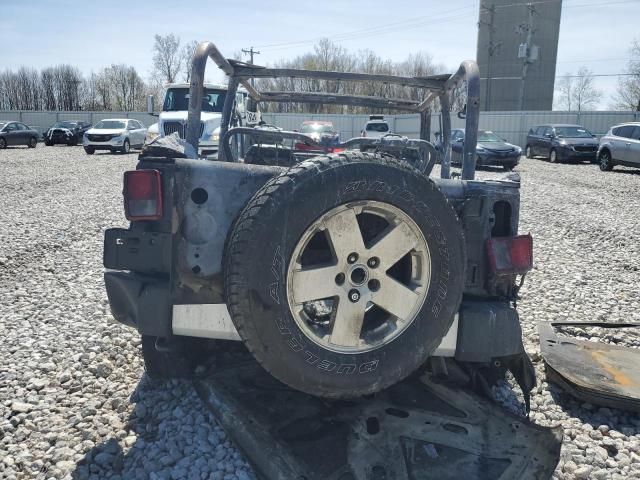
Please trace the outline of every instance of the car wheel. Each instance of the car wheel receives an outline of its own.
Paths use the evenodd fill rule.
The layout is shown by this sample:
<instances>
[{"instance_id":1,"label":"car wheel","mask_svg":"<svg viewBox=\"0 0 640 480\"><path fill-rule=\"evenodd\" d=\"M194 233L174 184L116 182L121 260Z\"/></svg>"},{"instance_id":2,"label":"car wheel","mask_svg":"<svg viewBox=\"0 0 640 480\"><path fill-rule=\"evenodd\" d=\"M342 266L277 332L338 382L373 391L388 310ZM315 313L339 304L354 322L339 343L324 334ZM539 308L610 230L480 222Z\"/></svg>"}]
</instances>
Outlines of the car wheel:
<instances>
[{"instance_id":1,"label":"car wheel","mask_svg":"<svg viewBox=\"0 0 640 480\"><path fill-rule=\"evenodd\" d=\"M557 157L557 153L555 149L551 149L549 156L549 159L550 163L557 163L558 158Z\"/></svg>"},{"instance_id":2,"label":"car wheel","mask_svg":"<svg viewBox=\"0 0 640 480\"><path fill-rule=\"evenodd\" d=\"M515 168L516 164L503 164L502 166L505 171L511 171Z\"/></svg>"},{"instance_id":3,"label":"car wheel","mask_svg":"<svg viewBox=\"0 0 640 480\"><path fill-rule=\"evenodd\" d=\"M125 139L122 147L120 151L125 154L126 154L130 153L131 147L130 148L130 143L128 139Z\"/></svg>"},{"instance_id":4,"label":"car wheel","mask_svg":"<svg viewBox=\"0 0 640 480\"><path fill-rule=\"evenodd\" d=\"M6 140L4 138L0 138L0 149L5 149L7 145Z\"/></svg>"},{"instance_id":5,"label":"car wheel","mask_svg":"<svg viewBox=\"0 0 640 480\"><path fill-rule=\"evenodd\" d=\"M95 151L94 147L86 146L88 147L84 147L85 152L90 155L91 155L95 153Z\"/></svg>"},{"instance_id":6,"label":"car wheel","mask_svg":"<svg viewBox=\"0 0 640 480\"><path fill-rule=\"evenodd\" d=\"M531 159L533 158L531 146L527 145L525 151L525 155L527 159Z\"/></svg>"},{"instance_id":7,"label":"car wheel","mask_svg":"<svg viewBox=\"0 0 640 480\"><path fill-rule=\"evenodd\" d=\"M610 152L607 150L603 150L600 154L598 159L599 167L601 171L610 171L613 169L613 165Z\"/></svg>"},{"instance_id":8,"label":"car wheel","mask_svg":"<svg viewBox=\"0 0 640 480\"><path fill-rule=\"evenodd\" d=\"M53 146L53 143L52 142L48 140L44 140L45 147L46 146Z\"/></svg>"},{"instance_id":9,"label":"car wheel","mask_svg":"<svg viewBox=\"0 0 640 480\"><path fill-rule=\"evenodd\" d=\"M451 325L462 296L465 256L463 231L455 211L433 182L407 164L391 157L348 151L340 155L322 156L298 164L273 179L254 195L234 225L225 252L225 284L226 302L237 330L254 357L275 377L294 388L313 395L337 398L353 397L376 392L401 380L416 370L432 354Z\"/></svg>"},{"instance_id":10,"label":"car wheel","mask_svg":"<svg viewBox=\"0 0 640 480\"><path fill-rule=\"evenodd\" d=\"M35 137L31 137L29 140L28 147L31 148L36 148L37 144L37 138Z\"/></svg>"}]
</instances>

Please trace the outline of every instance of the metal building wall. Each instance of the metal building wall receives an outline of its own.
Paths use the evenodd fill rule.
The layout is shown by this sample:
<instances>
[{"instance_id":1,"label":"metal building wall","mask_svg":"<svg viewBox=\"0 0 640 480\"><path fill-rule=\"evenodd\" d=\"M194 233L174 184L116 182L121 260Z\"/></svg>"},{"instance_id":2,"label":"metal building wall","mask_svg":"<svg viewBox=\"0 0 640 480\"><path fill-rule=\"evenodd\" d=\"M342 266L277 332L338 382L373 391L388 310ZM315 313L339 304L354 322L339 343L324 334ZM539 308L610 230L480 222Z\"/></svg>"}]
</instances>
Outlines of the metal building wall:
<instances>
[{"instance_id":1,"label":"metal building wall","mask_svg":"<svg viewBox=\"0 0 640 480\"><path fill-rule=\"evenodd\" d=\"M478 31L477 58L481 76L481 109L489 111L535 110L551 110L552 106L556 68L556 61L562 2L561 0L548 0L544 2L530 2L526 0L481 0ZM520 102L523 68L523 59L518 57L519 45L526 42L529 27L531 23L531 44L539 46L539 55L537 60L529 64L525 84L523 108L520 108Z\"/></svg>"}]
</instances>

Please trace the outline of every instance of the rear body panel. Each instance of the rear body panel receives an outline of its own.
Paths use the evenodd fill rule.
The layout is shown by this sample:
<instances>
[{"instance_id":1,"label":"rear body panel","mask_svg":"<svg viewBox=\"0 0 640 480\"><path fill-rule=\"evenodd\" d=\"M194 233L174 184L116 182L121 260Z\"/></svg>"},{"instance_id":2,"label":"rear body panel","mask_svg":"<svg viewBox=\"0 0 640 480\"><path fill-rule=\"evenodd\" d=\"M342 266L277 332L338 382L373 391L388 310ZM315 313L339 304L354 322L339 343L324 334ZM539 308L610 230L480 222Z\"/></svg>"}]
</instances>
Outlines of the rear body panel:
<instances>
[{"instance_id":1,"label":"rear body panel","mask_svg":"<svg viewBox=\"0 0 640 480\"><path fill-rule=\"evenodd\" d=\"M105 280L114 316L118 321L137 328L142 334L168 336L177 333L172 324L175 306L224 304L223 256L227 239L233 223L249 200L267 181L283 171L282 167L184 159L146 158L139 163L138 168L160 170L162 177L164 217L158 222L133 222L130 229L112 229L105 232L104 264L107 269ZM493 311L484 310L487 323L496 316L495 311L505 309L504 318L509 318L515 337L520 335L519 321L509 303L514 297L513 287L515 278L511 276L495 277L490 274L486 253L486 241L493 236L512 236L517 234L519 217L519 182L510 180L496 181L464 181L445 179L433 179L455 208L464 226L467 255L465 283L465 301L470 301L467 311L475 309L476 300L498 302ZM476 316L464 313L461 323L472 317L477 322ZM224 323L225 316L221 315L215 320Z\"/></svg>"}]
</instances>

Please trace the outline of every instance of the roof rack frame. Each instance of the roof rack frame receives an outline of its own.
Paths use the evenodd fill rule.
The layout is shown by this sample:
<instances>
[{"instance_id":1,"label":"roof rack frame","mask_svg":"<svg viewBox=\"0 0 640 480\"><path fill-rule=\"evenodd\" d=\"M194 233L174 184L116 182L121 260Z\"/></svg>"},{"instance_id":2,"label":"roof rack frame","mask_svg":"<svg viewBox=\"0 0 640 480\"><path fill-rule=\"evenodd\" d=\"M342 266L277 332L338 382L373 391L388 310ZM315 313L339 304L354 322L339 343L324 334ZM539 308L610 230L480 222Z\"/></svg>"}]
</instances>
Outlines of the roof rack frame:
<instances>
[{"instance_id":1,"label":"roof rack frame","mask_svg":"<svg viewBox=\"0 0 640 480\"><path fill-rule=\"evenodd\" d=\"M466 81L467 101L465 123L466 139L463 149L462 180L475 178L476 149L479 112L480 77L477 64L470 60L464 61L453 75L438 75L427 77L412 77L374 74L293 69L269 68L226 59L212 42L200 42L193 55L186 139L197 151L199 139L200 120L206 62L209 57L229 78L228 89L223 109L220 131L220 138L224 137L231 123L236 92L239 85L243 86L254 101L261 102L297 103L347 105L415 112L420 114L420 137L428 135L427 123L431 104L437 99L441 102L443 155L441 174L443 178L450 178L451 145L450 96L455 88ZM274 78L278 77L307 78L341 81L368 82L379 82L423 89L428 92L424 100L420 102L404 99L391 99L382 97L350 95L320 92L303 92L259 91L249 81L254 78Z\"/></svg>"}]
</instances>

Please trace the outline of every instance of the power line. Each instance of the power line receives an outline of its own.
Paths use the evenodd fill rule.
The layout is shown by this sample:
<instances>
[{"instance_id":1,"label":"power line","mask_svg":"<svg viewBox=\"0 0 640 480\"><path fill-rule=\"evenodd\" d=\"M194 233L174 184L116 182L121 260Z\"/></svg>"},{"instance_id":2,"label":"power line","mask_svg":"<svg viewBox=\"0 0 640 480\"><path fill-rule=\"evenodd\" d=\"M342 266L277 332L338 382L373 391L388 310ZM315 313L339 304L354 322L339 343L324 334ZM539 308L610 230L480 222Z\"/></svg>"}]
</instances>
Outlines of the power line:
<instances>
[{"instance_id":1,"label":"power line","mask_svg":"<svg viewBox=\"0 0 640 480\"><path fill-rule=\"evenodd\" d=\"M401 29L410 29L434 22L442 22L454 20L470 15L475 15L476 10L473 5L466 6L440 13L450 14L457 11L465 11L465 13L440 17L434 17L433 14L404 20L342 33L330 36L332 40L347 40L391 33ZM294 42L288 42L258 45L259 48L275 50L316 43L327 35L323 36ZM563 5L562 9L589 6L605 6L632 3L640 3L639 0L616 0L612 1L600 1L567 5ZM553 3L559 3L561 0L537 0L533 1L509 4L503 5L496 5L495 8L519 7L523 6ZM565 2L570 1L577 1L575 0L565 0Z\"/></svg>"},{"instance_id":2,"label":"power line","mask_svg":"<svg viewBox=\"0 0 640 480\"><path fill-rule=\"evenodd\" d=\"M472 6L466 6L455 9L450 9L439 13L447 15L441 17L435 16L432 14L413 18L395 22L342 33L329 36L336 40L370 36L379 34L383 32L389 32L394 31L400 28L414 28L429 23L458 18L469 15L475 11ZM258 45L259 48L270 49L278 49L285 47L302 45L316 42L327 36L318 37L292 42ZM459 11L464 11L464 14L449 15Z\"/></svg>"}]
</instances>

